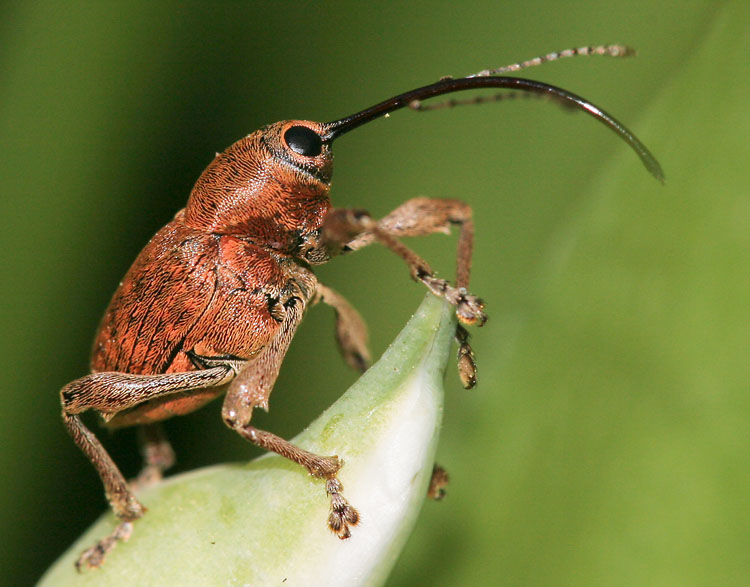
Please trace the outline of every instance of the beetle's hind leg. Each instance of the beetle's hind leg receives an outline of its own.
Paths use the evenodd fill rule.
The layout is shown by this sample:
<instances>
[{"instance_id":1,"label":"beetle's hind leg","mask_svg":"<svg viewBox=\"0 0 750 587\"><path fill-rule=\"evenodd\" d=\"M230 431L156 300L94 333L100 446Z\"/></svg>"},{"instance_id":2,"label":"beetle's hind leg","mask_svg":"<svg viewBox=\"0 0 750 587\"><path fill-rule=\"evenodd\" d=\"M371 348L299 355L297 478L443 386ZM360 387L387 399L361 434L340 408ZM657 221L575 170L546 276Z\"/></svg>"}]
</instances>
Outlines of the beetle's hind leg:
<instances>
[{"instance_id":1,"label":"beetle's hind leg","mask_svg":"<svg viewBox=\"0 0 750 587\"><path fill-rule=\"evenodd\" d=\"M129 488L122 474L102 445L83 423L78 414L71 414L64 411L62 415L65 426L72 437L97 470L104 485L107 498L115 514L121 521L112 533L82 553L76 563L76 567L79 571L83 568L100 566L108 552L121 540L127 540L132 532L132 522L140 517L145 513L145 509L135 497Z\"/></svg>"},{"instance_id":2,"label":"beetle's hind leg","mask_svg":"<svg viewBox=\"0 0 750 587\"><path fill-rule=\"evenodd\" d=\"M446 488L449 483L450 479L448 472L442 467L435 462L433 469L427 492L427 497L435 501L441 501L446 495Z\"/></svg>"},{"instance_id":3,"label":"beetle's hind leg","mask_svg":"<svg viewBox=\"0 0 750 587\"><path fill-rule=\"evenodd\" d=\"M167 437L162 424L158 422L137 427L138 439L143 460L143 466L137 477L130 482L130 488L135 491L151 486L161 481L165 471L172 467L175 461L175 453Z\"/></svg>"},{"instance_id":4,"label":"beetle's hind leg","mask_svg":"<svg viewBox=\"0 0 750 587\"><path fill-rule=\"evenodd\" d=\"M157 375L136 375L114 372L93 373L70 383L61 389L62 416L65 426L75 442L96 468L104 486L106 496L115 514L121 521L112 533L81 554L76 564L78 570L100 566L108 553L119 541L128 539L132 531L132 522L144 515L145 508L136 498L124 477L103 446L90 430L81 422L80 413L94 409L107 418L149 400L169 394L197 390L220 385L234 377L236 367L229 365L221 365L198 371Z\"/></svg>"}]
</instances>

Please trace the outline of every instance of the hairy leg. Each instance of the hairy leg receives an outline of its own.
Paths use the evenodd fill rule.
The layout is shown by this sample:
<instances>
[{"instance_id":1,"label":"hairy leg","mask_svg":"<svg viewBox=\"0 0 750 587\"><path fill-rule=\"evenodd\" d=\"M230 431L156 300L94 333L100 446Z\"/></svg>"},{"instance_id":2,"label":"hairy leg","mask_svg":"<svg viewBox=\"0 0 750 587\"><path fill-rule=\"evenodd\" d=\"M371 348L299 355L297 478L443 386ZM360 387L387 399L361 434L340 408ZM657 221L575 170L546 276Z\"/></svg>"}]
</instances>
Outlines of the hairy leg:
<instances>
[{"instance_id":1,"label":"hairy leg","mask_svg":"<svg viewBox=\"0 0 750 587\"><path fill-rule=\"evenodd\" d=\"M412 237L438 233L449 234L451 225L458 225L460 229L456 259L456 287L467 288L470 275L474 233L471 206L459 200L418 197L409 200L377 222L378 229L395 237ZM345 249L356 250L377 241L377 237L370 231L365 231L344 245Z\"/></svg>"},{"instance_id":2,"label":"hairy leg","mask_svg":"<svg viewBox=\"0 0 750 587\"><path fill-rule=\"evenodd\" d=\"M327 526L340 538L345 539L351 535L349 527L358 524L359 515L341 494L342 486L336 476L342 464L338 456L320 456L300 448L278 436L251 426L252 413L255 407L268 408L268 400L279 371L281 363L304 312L304 304L299 298L293 297L279 304L284 313L279 333L231 383L222 408L222 417L227 425L245 439L262 448L276 453L304 467L311 476L326 480L326 492L330 499L330 513Z\"/></svg>"},{"instance_id":3,"label":"hairy leg","mask_svg":"<svg viewBox=\"0 0 750 587\"><path fill-rule=\"evenodd\" d=\"M432 293L447 300L455 306L458 319L463 324L482 326L487 319L483 311L484 302L467 291L470 276L473 247L473 229L472 210L467 204L458 200L419 197L409 200L379 221L373 220L366 212L346 209L335 209L329 213L323 228L322 246L335 252L337 242L342 252L357 250L374 242L382 243L402 258L407 264L414 279L422 282ZM420 257L399 241L398 237L420 236L435 233L448 233L452 224L460 227L456 259L456 285L452 286L445 280L436 277L427 263ZM477 376L474 355L470 345L468 332L459 324L456 333L456 339L459 345L458 358L458 370L463 386L468 389L476 386Z\"/></svg>"},{"instance_id":4,"label":"hairy leg","mask_svg":"<svg viewBox=\"0 0 750 587\"><path fill-rule=\"evenodd\" d=\"M164 426L159 422L138 426L138 439L143 460L143 466L137 477L129 483L131 490L136 491L155 484L162 480L164 472L173 466L175 461L175 453L164 431Z\"/></svg>"},{"instance_id":5,"label":"hairy leg","mask_svg":"<svg viewBox=\"0 0 750 587\"><path fill-rule=\"evenodd\" d=\"M65 426L75 442L93 464L102 480L107 498L114 512L121 522L112 533L82 553L76 564L77 569L100 566L108 552L121 540L127 540L132 531L132 522L143 515L145 508L139 503L122 474L100 442L81 421L80 414L90 409L100 412L105 418L114 416L117 412L166 394L210 387L222 384L233 377L235 372L231 366L217 366L206 370L162 375L135 375L113 372L95 373L71 382L61 390L62 416Z\"/></svg>"},{"instance_id":6,"label":"hairy leg","mask_svg":"<svg viewBox=\"0 0 750 587\"><path fill-rule=\"evenodd\" d=\"M334 290L318 282L317 289L317 297L315 301L320 301L332 307L336 314L336 338L341 353L348 365L363 373L370 364L370 355L368 347L368 337L367 328L364 321L360 315L347 301L344 297Z\"/></svg>"}]
</instances>

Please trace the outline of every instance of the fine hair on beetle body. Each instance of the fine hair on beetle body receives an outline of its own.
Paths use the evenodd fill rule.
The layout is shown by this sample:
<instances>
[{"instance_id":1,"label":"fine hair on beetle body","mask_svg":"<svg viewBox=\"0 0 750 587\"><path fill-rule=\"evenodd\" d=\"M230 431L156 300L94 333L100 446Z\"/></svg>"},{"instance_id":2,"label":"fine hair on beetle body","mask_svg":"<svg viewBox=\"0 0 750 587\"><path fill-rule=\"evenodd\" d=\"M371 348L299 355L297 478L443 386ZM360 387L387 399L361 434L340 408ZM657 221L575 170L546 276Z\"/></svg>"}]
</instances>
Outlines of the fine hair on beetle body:
<instances>
[{"instance_id":1,"label":"fine hair on beetle body","mask_svg":"<svg viewBox=\"0 0 750 587\"><path fill-rule=\"evenodd\" d=\"M332 143L348 132L399 109L425 110L503 100L508 93L428 104L424 100L467 90L498 89L548 97L572 109L583 111L613 131L631 147L651 174L663 181L662 169L646 147L623 125L599 107L569 91L537 81L501 75L546 62L581 55L627 56L633 52L620 44L574 48L462 78L448 78L411 90L332 122L289 120L272 123L246 136L218 154L198 178L183 209L146 244L116 290L101 321L91 354L91 373L66 385L60 392L63 422L74 440L98 471L108 500L119 522L113 531L82 553L77 563L79 570L99 566L119 541L128 539L145 509L134 494L137 488L158 481L174 461L174 453L159 424L170 417L189 413L223 395L222 418L225 424L246 440L298 463L317 479L331 506L326 524L337 538L349 539L360 518L357 509L345 499L338 473L342 465L337 455L319 456L250 424L254 408L266 408L285 355L307 308L320 302L332 307L336 315L335 335L342 356L352 368L364 372L370 361L364 319L340 294L317 279L313 267L378 242L403 260L412 279L455 307L458 374L464 387L471 388L477 383L476 366L467 328L485 324L484 301L469 291L474 232L471 206L459 199L411 198L379 220L361 209L333 207L329 194L333 165ZM81 413L94 410L109 429L139 426L144 462L143 471L129 483L94 434L82 423ZM437 277L427 262L401 242L401 238L448 232L455 226L458 233L455 282ZM441 472L432 485L434 496L441 496L448 474Z\"/></svg>"}]
</instances>

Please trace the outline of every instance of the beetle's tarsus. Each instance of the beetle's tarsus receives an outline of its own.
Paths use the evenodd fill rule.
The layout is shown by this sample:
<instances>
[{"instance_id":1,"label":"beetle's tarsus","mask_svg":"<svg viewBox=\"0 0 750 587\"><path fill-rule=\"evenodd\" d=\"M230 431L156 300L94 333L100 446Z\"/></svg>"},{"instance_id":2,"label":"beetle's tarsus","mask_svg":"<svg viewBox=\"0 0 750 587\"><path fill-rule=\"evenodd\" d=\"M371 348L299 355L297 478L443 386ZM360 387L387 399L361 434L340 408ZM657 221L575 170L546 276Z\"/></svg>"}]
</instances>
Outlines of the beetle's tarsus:
<instances>
[{"instance_id":1,"label":"beetle's tarsus","mask_svg":"<svg viewBox=\"0 0 750 587\"><path fill-rule=\"evenodd\" d=\"M326 483L326 492L329 496L331 501L331 511L328 518L328 527L339 539L344 540L351 537L350 526L356 526L359 522L359 514L340 493L343 488L342 484L335 478L331 478Z\"/></svg>"},{"instance_id":2,"label":"beetle's tarsus","mask_svg":"<svg viewBox=\"0 0 750 587\"><path fill-rule=\"evenodd\" d=\"M100 540L94 545L88 549L82 552L75 565L78 572L82 572L87 569L96 568L102 565L108 553L113 550L117 543L121 541L127 541L132 533L133 527L132 522L125 521L120 523L110 535Z\"/></svg>"},{"instance_id":3,"label":"beetle's tarsus","mask_svg":"<svg viewBox=\"0 0 750 587\"><path fill-rule=\"evenodd\" d=\"M460 324L456 326L455 338L459 346L457 353L457 364L459 376L463 386L466 389L472 389L477 384L477 367L473 351L469 341L469 334L465 328Z\"/></svg>"},{"instance_id":4,"label":"beetle's tarsus","mask_svg":"<svg viewBox=\"0 0 750 587\"><path fill-rule=\"evenodd\" d=\"M441 501L446 495L446 488L449 482L449 475L446 470L436 463L433 468L432 474L428 488L427 497L435 501Z\"/></svg>"}]
</instances>

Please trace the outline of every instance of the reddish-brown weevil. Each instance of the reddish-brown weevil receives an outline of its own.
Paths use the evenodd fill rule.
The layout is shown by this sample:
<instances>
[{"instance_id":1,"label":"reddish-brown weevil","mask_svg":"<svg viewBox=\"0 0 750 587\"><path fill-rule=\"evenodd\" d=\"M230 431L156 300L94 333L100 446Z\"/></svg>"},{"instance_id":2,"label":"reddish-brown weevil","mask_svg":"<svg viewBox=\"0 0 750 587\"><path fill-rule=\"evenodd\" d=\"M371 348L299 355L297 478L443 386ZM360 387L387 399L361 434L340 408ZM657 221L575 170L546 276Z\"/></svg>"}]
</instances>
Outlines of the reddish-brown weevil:
<instances>
[{"instance_id":1,"label":"reddish-brown weevil","mask_svg":"<svg viewBox=\"0 0 750 587\"><path fill-rule=\"evenodd\" d=\"M339 538L346 539L360 516L342 495L337 473L342 465L337 457L314 455L250 424L254 407L266 409L281 363L308 305L322 301L332 306L337 315L336 333L343 356L353 368L364 370L369 360L365 326L360 316L338 293L318 282L310 267L378 241L405 260L412 278L456 307L459 373L466 388L476 384L474 360L464 325L482 325L486 320L481 299L467 292L473 240L472 210L462 201L421 198L409 200L378 222L362 210L333 208L328 195L333 165L332 142L345 133L404 106L423 111L422 100L463 90L500 88L547 96L567 106L587 112L626 140L655 178L664 179L659 165L644 145L612 116L575 94L537 81L496 75L573 55L627 55L631 51L619 45L572 49L462 78L448 78L394 97L345 118L326 123L297 120L277 122L246 136L215 157L196 183L185 206L144 248L118 287L101 322L91 357L91 374L71 382L61 390L62 417L70 434L98 471L110 503L120 522L112 533L81 554L77 567L98 567L117 542L130 536L133 522L146 511L107 452L81 421L80 413L94 409L110 428L141 425L145 466L135 483L157 481L174 460L172 449L159 428L161 420L191 412L226 392L222 412L224 423L250 442L303 465L313 477L322 479L332 507L327 524ZM435 276L429 265L397 239L448 231L453 224L459 225L456 285ZM463 102L451 101L437 106L488 101L484 97Z\"/></svg>"}]
</instances>

